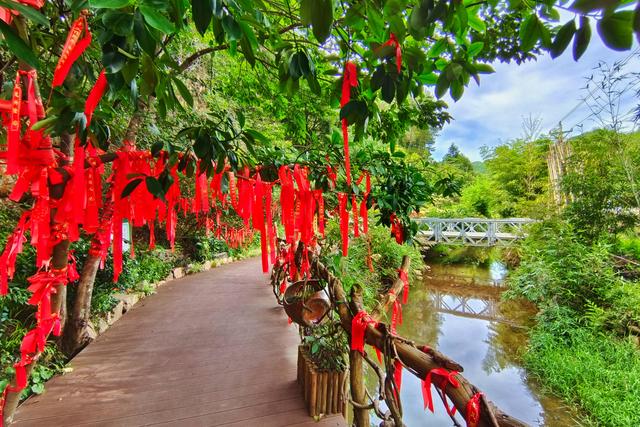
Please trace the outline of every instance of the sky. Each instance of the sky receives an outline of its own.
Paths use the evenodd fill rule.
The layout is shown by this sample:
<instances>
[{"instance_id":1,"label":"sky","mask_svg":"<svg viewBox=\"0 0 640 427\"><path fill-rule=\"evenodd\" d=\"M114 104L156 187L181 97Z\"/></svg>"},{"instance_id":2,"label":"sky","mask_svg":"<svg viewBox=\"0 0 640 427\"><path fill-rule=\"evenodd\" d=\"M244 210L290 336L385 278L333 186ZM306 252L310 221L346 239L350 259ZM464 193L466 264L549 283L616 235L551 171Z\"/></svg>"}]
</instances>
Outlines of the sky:
<instances>
[{"instance_id":1,"label":"sky","mask_svg":"<svg viewBox=\"0 0 640 427\"><path fill-rule=\"evenodd\" d=\"M573 61L571 44L562 55L553 61L548 54L521 65L494 63L496 74L482 75L479 86L472 80L461 99L456 103L447 95L444 100L449 104L449 112L455 119L443 128L436 140L434 158L441 159L451 143L455 143L472 161L481 160L480 147L497 145L522 136L523 117L541 117L543 134L548 132L577 105L585 94L586 77L590 75L600 60L610 63L626 58L639 47L635 40L632 51L616 52L604 46L594 28L590 45L578 62ZM583 120L590 115L588 107L583 104L563 120L563 129L569 129L581 121L583 131L593 129L597 124L592 120ZM636 54L627 67L628 71L640 72L640 60ZM628 93L627 106L631 108L632 96Z\"/></svg>"}]
</instances>

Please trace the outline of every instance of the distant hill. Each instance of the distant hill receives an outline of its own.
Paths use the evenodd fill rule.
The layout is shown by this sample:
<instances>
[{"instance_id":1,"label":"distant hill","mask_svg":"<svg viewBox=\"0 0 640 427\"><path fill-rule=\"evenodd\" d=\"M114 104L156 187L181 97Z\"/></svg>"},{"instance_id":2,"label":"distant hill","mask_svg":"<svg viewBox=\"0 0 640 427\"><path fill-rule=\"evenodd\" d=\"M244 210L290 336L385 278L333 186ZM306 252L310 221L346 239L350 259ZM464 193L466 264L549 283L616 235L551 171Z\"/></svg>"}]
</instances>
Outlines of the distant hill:
<instances>
[{"instance_id":1,"label":"distant hill","mask_svg":"<svg viewBox=\"0 0 640 427\"><path fill-rule=\"evenodd\" d=\"M486 166L484 162L482 161L475 161L473 162L472 163L473 171L478 174L482 174L486 172Z\"/></svg>"}]
</instances>

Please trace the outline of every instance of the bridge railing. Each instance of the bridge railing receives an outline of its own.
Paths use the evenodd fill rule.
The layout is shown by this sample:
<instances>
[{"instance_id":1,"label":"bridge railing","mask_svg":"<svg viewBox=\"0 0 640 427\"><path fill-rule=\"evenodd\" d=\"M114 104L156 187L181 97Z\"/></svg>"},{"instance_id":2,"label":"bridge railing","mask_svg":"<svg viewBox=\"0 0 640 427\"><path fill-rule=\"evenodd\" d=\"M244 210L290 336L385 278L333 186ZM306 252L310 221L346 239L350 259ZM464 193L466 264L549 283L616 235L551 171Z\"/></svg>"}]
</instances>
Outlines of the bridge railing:
<instances>
[{"instance_id":1,"label":"bridge railing","mask_svg":"<svg viewBox=\"0 0 640 427\"><path fill-rule=\"evenodd\" d=\"M420 238L427 243L458 244L476 246L510 245L514 241L526 237L526 225L536 222L536 220L525 218L488 219L478 218L419 218L414 220L421 225Z\"/></svg>"}]
</instances>

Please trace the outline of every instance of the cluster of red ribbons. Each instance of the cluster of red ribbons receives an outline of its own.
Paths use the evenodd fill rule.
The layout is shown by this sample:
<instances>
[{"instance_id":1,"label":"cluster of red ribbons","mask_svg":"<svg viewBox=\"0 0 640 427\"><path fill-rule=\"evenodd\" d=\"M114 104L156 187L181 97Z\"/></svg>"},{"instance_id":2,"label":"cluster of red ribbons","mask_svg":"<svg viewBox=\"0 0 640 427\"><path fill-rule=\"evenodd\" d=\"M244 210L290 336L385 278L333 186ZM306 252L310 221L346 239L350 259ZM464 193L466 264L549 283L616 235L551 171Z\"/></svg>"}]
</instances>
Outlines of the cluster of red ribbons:
<instances>
[{"instance_id":1,"label":"cluster of red ribbons","mask_svg":"<svg viewBox=\"0 0 640 427\"><path fill-rule=\"evenodd\" d=\"M281 219L284 229L286 241L290 249L287 251L289 274L293 279L298 273L301 277L309 273L308 247L313 246L316 241L316 228L324 237L325 221L324 200L322 191L312 189L308 176L308 171L306 167L302 167L296 164L292 169L288 166L282 166L278 172L281 189L280 201L281 207ZM294 261L295 251L298 242L303 243L302 261L299 272L296 271L296 265Z\"/></svg>"},{"instance_id":2,"label":"cluster of red ribbons","mask_svg":"<svg viewBox=\"0 0 640 427\"><path fill-rule=\"evenodd\" d=\"M16 77L11 101L0 101L0 112L7 135L6 149L0 152L0 157L6 165L6 174L17 175L17 180L10 196L10 200L19 201L28 191L34 200L32 208L23 214L0 257L0 296L8 293L8 281L14 277L16 258L30 234L30 244L36 248L36 265L39 272L28 278L31 295L28 303L37 307L36 316L36 326L25 335L21 344L21 358L15 365L15 385L2 391L3 398L0 404L0 418L7 391L20 392L27 384L26 366L30 365L44 349L49 334L60 335L60 321L58 313L52 310L51 299L57 288L79 278L73 255L69 254L68 264L62 268L54 269L50 265L53 248L64 240L75 240L79 237L78 224L82 224L89 229L98 227L97 213L102 195L100 179L101 166L93 160L92 167L85 171L85 156L74 159L78 167L59 167L58 159L67 160L63 154L53 149L50 137L41 130L34 130L32 125L45 118L45 109L37 89L37 75L35 70L18 70ZM91 38L84 15L73 24L55 71L52 87L62 84L72 65L90 43ZM106 80L102 74L87 100L84 111L89 121L106 87ZM69 180L62 198L51 198L49 187L65 183L65 179ZM79 204L76 189L89 187L89 207L83 198ZM0 19L8 23L17 12L0 8ZM45 2L41 0L21 0L20 3L39 9ZM83 31L85 35L82 40L77 41Z\"/></svg>"},{"instance_id":3,"label":"cluster of red ribbons","mask_svg":"<svg viewBox=\"0 0 640 427\"><path fill-rule=\"evenodd\" d=\"M370 174L365 170L355 184L360 185L365 179L365 191L362 199L359 203L355 195L351 195L351 210L353 222L353 231L354 237L360 237L360 218L362 222L362 230L366 235L368 232L368 211L367 204L368 198L371 192L371 181ZM338 193L338 210L342 242L342 252L343 256L348 256L349 236L349 211L346 206L349 202L349 196L345 193Z\"/></svg>"}]
</instances>

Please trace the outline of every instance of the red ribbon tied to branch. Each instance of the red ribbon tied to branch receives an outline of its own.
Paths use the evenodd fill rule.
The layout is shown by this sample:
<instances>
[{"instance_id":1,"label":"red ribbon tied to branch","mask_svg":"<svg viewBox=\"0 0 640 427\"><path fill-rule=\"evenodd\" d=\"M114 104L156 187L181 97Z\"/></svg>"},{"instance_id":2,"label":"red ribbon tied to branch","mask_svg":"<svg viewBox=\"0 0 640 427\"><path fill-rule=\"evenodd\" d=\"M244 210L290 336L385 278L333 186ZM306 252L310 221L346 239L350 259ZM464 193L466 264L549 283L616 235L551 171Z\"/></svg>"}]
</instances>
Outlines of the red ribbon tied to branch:
<instances>
[{"instance_id":1,"label":"red ribbon tied to branch","mask_svg":"<svg viewBox=\"0 0 640 427\"><path fill-rule=\"evenodd\" d=\"M484 393L478 392L468 401L466 408L466 415L465 419L468 427L477 427L479 423L480 419L480 400L483 394Z\"/></svg>"},{"instance_id":2,"label":"red ribbon tied to branch","mask_svg":"<svg viewBox=\"0 0 640 427\"><path fill-rule=\"evenodd\" d=\"M399 276L403 283L403 299L402 303L406 305L408 301L409 289L409 285L407 272L401 269L399 269Z\"/></svg>"},{"instance_id":3,"label":"red ribbon tied to branch","mask_svg":"<svg viewBox=\"0 0 640 427\"><path fill-rule=\"evenodd\" d=\"M402 56L401 47L399 42L395 34L391 33L389 38L388 41L382 46L391 46L395 48L395 53L397 70L399 74L400 74L402 66Z\"/></svg>"},{"instance_id":4,"label":"red ribbon tied to branch","mask_svg":"<svg viewBox=\"0 0 640 427\"><path fill-rule=\"evenodd\" d=\"M62 52L54 72L52 84L53 88L62 85L73 64L82 54L90 44L92 37L85 16L81 15L73 24L65 42ZM84 37L80 38L84 31Z\"/></svg>"},{"instance_id":5,"label":"red ribbon tied to branch","mask_svg":"<svg viewBox=\"0 0 640 427\"><path fill-rule=\"evenodd\" d=\"M433 413L434 409L431 391L432 380L432 376L435 375L442 377L442 381L438 384L436 384L440 389L440 391L447 413L451 416L455 415L456 410L455 406L450 407L447 400L445 390L447 385L450 384L455 388L459 387L459 383L455 377L459 373L456 371L449 371L443 368L436 368L429 371L422 383L422 390L424 403L424 407L429 409Z\"/></svg>"},{"instance_id":6,"label":"red ribbon tied to branch","mask_svg":"<svg viewBox=\"0 0 640 427\"><path fill-rule=\"evenodd\" d=\"M340 105L343 107L351 100L351 88L358 85L357 76L357 66L351 62L346 62L343 75L342 89ZM347 119L343 117L342 122L343 141L346 177L347 185L351 187L351 171L349 149L348 124Z\"/></svg>"},{"instance_id":7,"label":"red ribbon tied to branch","mask_svg":"<svg viewBox=\"0 0 640 427\"><path fill-rule=\"evenodd\" d=\"M395 293L392 288L389 292L389 294L393 295L395 299L393 303L392 315L390 329L391 333L395 335L397 325L401 325L403 320L402 319L402 306Z\"/></svg>"},{"instance_id":8,"label":"red ribbon tied to branch","mask_svg":"<svg viewBox=\"0 0 640 427\"><path fill-rule=\"evenodd\" d=\"M351 350L359 351L360 353L364 353L365 336L365 332L368 325L377 326L378 322L375 321L365 310L359 312L354 316L352 320L351 341Z\"/></svg>"}]
</instances>

